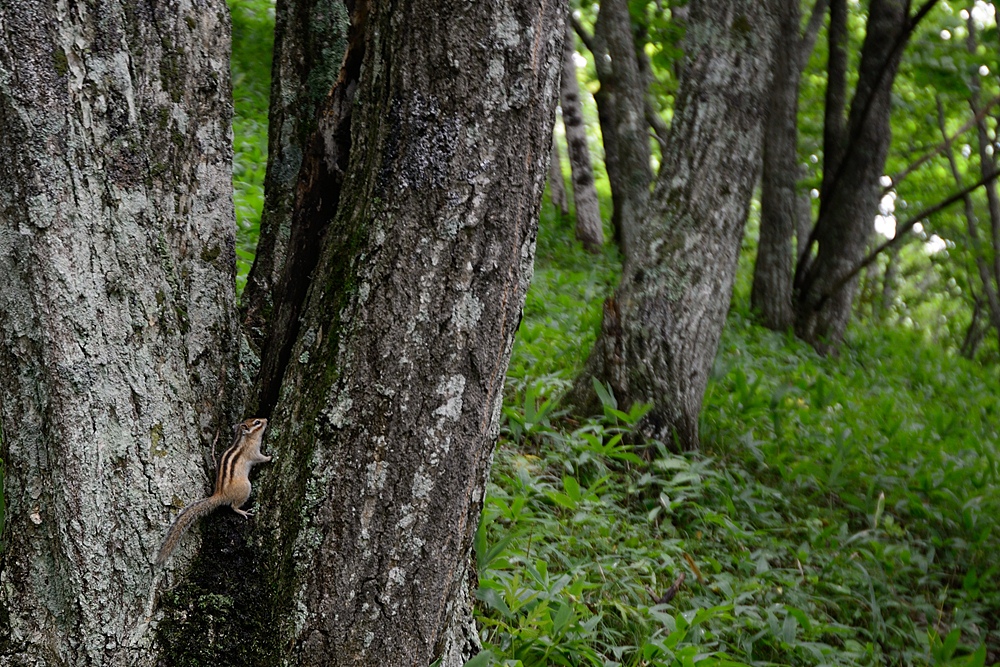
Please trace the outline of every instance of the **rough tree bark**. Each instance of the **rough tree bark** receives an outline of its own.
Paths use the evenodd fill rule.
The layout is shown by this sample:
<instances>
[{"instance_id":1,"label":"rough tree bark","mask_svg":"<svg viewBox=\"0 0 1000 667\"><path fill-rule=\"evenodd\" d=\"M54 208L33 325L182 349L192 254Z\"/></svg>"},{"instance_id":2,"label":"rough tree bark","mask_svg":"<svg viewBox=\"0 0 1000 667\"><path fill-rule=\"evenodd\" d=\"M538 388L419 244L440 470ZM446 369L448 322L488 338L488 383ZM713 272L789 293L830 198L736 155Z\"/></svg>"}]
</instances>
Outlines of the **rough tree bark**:
<instances>
[{"instance_id":1,"label":"rough tree bark","mask_svg":"<svg viewBox=\"0 0 1000 667\"><path fill-rule=\"evenodd\" d=\"M366 50L352 133L351 161L339 210L328 233L274 420L279 426L272 443L280 461L264 485L274 496L262 515L262 533L281 566L275 580L290 615L281 630L291 643L291 660L298 665L381 664L428 664L444 651L446 631L462 608L459 600L497 432L504 374L531 270L537 214L545 176L561 57L565 6L540 0L448 7L426 0L414 0L393 6L372 5L365 30Z\"/></svg>"},{"instance_id":2,"label":"rough tree bark","mask_svg":"<svg viewBox=\"0 0 1000 667\"><path fill-rule=\"evenodd\" d=\"M890 119L892 86L906 40L912 28L908 0L873 0L870 5L865 39L862 49L857 88L851 103L845 140L831 139L831 146L843 146L842 154L827 157L824 163L824 179L819 218L812 232L809 245L818 244L815 258L807 251L797 268L795 277L796 305L796 333L821 352L834 351L841 341L849 319L858 281L856 276L841 285L842 279L856 269L866 254L873 227L873 219L881 194L879 185L891 139ZM839 2L834 0L831 9Z\"/></svg>"},{"instance_id":3,"label":"rough tree bark","mask_svg":"<svg viewBox=\"0 0 1000 667\"><path fill-rule=\"evenodd\" d=\"M275 29L269 116L268 162L257 252L242 298L242 309L245 329L252 344L259 349L263 348L275 309L275 300L283 295L282 277L288 252L297 184L307 145L316 127L319 110L338 77L346 44L348 16L343 0L277 0L275 7Z\"/></svg>"},{"instance_id":4,"label":"rough tree bark","mask_svg":"<svg viewBox=\"0 0 1000 667\"><path fill-rule=\"evenodd\" d=\"M567 22L561 76L561 99L562 114L572 175L573 195L576 220L576 237L589 252L596 253L601 251L604 241L602 224L583 115L576 69L573 57L575 53L575 36L571 27Z\"/></svg>"},{"instance_id":5,"label":"rough tree bark","mask_svg":"<svg viewBox=\"0 0 1000 667\"><path fill-rule=\"evenodd\" d=\"M730 300L738 254L750 198L759 173L763 130L774 57L780 37L780 15L787 10L786 0L740 0L717 7L706 1L692 1L684 46L684 67L669 140L663 151L663 163L650 201L615 296L606 303L601 333L570 399L577 405L588 403L590 375L610 383L621 403L650 402L654 406L641 426L645 434L690 450L698 445L698 414Z\"/></svg>"},{"instance_id":6,"label":"rough tree bark","mask_svg":"<svg viewBox=\"0 0 1000 667\"><path fill-rule=\"evenodd\" d=\"M148 625L153 603L152 558L175 509L206 491L210 469L207 459L221 426L234 420L224 388L235 383L234 220L231 179L229 21L225 2L134 3L115 0L66 4L52 0L7 0L0 5L0 251L0 413L7 507L5 541L0 562L0 665L152 665L155 657Z\"/></svg>"},{"instance_id":7,"label":"rough tree bark","mask_svg":"<svg viewBox=\"0 0 1000 667\"><path fill-rule=\"evenodd\" d=\"M800 10L793 2L781 30L790 47L779 50L776 58L769 113L764 138L761 190L761 213L759 239L751 295L751 304L764 325L775 330L785 330L793 325L792 287L795 258L792 242L800 228L809 229L808 202L805 208L806 220L799 220L803 212L798 186L800 171L798 163L798 100L801 75L810 55L825 12L826 0L816 0L804 35L799 39Z\"/></svg>"},{"instance_id":8,"label":"rough tree bark","mask_svg":"<svg viewBox=\"0 0 1000 667\"><path fill-rule=\"evenodd\" d=\"M261 506L252 546L196 567L193 580L216 581L234 569L247 575L244 586L226 584L225 596L240 613L222 624L200 607L215 604L204 586L181 592L171 634L185 636L174 654L231 657L226 651L238 637L241 664L372 665L429 664L440 655L447 666L463 664L462 638L453 637L471 585L466 572L498 426L504 375L531 271L536 222L546 171L562 50L565 5L544 0L448 5L427 0L356 5L351 26L359 26L363 59L351 123L351 149L338 207L327 228L313 275L297 277L311 284L271 420L270 450L276 459L261 476ZM302 172L292 234L302 207L314 207L335 171ZM330 146L319 131L308 154L320 154ZM346 61L358 53L351 38Z\"/></svg>"}]
</instances>

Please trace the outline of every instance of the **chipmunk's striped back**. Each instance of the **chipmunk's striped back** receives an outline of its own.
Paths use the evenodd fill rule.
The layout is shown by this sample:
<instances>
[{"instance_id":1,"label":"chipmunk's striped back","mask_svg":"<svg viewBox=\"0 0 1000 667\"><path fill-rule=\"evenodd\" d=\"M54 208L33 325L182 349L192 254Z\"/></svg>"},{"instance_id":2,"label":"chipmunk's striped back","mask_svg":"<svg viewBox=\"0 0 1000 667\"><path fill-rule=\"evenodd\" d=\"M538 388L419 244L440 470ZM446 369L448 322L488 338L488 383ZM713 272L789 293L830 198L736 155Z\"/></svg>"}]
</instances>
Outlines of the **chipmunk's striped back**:
<instances>
[{"instance_id":1,"label":"chipmunk's striped back","mask_svg":"<svg viewBox=\"0 0 1000 667\"><path fill-rule=\"evenodd\" d=\"M249 475L252 466L258 463L270 461L272 457L263 455L260 450L263 433L267 425L267 420L262 418L253 418L240 423L236 429L236 438L232 446L224 452L218 463L215 490L212 496L190 504L183 509L168 532L159 550L156 560L156 565L163 565L175 549L182 536L197 519L223 505L230 505L236 512L246 517L250 515L239 508L248 500L251 490Z\"/></svg>"}]
</instances>

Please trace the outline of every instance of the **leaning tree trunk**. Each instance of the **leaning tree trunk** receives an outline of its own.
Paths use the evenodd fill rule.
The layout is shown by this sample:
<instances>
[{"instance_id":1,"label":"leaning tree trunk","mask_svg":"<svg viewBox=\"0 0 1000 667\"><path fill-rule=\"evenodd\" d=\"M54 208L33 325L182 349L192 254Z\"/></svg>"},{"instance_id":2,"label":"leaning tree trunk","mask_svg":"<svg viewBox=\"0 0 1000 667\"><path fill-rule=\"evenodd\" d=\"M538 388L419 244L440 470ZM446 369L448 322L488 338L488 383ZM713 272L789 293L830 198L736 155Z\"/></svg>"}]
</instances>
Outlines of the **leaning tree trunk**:
<instances>
[{"instance_id":1,"label":"leaning tree trunk","mask_svg":"<svg viewBox=\"0 0 1000 667\"><path fill-rule=\"evenodd\" d=\"M0 273L0 413L7 507L5 540L0 561L0 665L153 665L156 660L148 627L153 599L152 557L175 509L207 490L208 454L223 425L233 419L224 389L237 373L234 295L234 215L232 206L228 10L223 2L156 4L109 0L68 4L50 0L6 0L0 6Z\"/></svg>"},{"instance_id":2,"label":"leaning tree trunk","mask_svg":"<svg viewBox=\"0 0 1000 667\"><path fill-rule=\"evenodd\" d=\"M573 57L575 53L575 35L568 23L562 61L561 88L561 106L572 176L573 196L576 219L576 237L589 252L596 253L601 251L604 241L601 217L583 116L579 85Z\"/></svg>"},{"instance_id":3,"label":"leaning tree trunk","mask_svg":"<svg viewBox=\"0 0 1000 667\"><path fill-rule=\"evenodd\" d=\"M569 213L568 199L562 167L562 161L559 146L554 131L550 158L548 179L551 202L563 220Z\"/></svg>"},{"instance_id":4,"label":"leaning tree trunk","mask_svg":"<svg viewBox=\"0 0 1000 667\"><path fill-rule=\"evenodd\" d=\"M321 111L338 76L347 45L348 13L343 0L278 0L275 6L274 27L274 55L272 63L270 106L268 112L267 174L264 184L264 205L261 215L257 253L242 296L243 325L248 340L258 353L268 346L268 333L272 330L281 302L301 303L305 294L290 294L285 274L309 273L316 262L316 254L306 259L289 246L317 247L323 230L293 230L293 218L298 185L303 163L308 161L309 146L318 124L322 122ZM265 402L275 403L271 394L278 380L264 385ZM249 402L254 407L262 400L252 395ZM293 259L294 267L285 264L290 255ZM271 347L280 347L280 343L272 343Z\"/></svg>"},{"instance_id":5,"label":"leaning tree trunk","mask_svg":"<svg viewBox=\"0 0 1000 667\"><path fill-rule=\"evenodd\" d=\"M362 27L363 64L353 107L350 156L338 208L326 232L314 273L297 277L311 284L271 421L269 447L276 460L261 475L259 522L250 551L233 550L229 559L258 570L244 587L227 589L226 596L239 611L221 631L265 652L247 659L302 665L428 665L457 643L449 631L468 610L463 598L470 588L466 573L498 426L506 366L531 271L537 218L546 172L562 48L565 5L544 0L459 4L407 0L355 6L352 25ZM190 645L211 652L220 630L191 598L182 602L176 632L203 639ZM330 175L318 171L299 187L325 193ZM448 653L443 664L462 665L460 650ZM235 565L219 559L219 571ZM355 56L353 39L346 60Z\"/></svg>"},{"instance_id":6,"label":"leaning tree trunk","mask_svg":"<svg viewBox=\"0 0 1000 667\"><path fill-rule=\"evenodd\" d=\"M825 173L819 218L809 241L819 245L814 259L807 252L796 271L796 333L821 352L833 351L839 346L848 323L858 282L857 275L845 281L857 268L865 256L873 227L873 220L881 194L879 179L883 173L891 138L890 118L892 86L910 27L909 0L873 0L870 5L866 36L862 50L857 88L851 106L847 129L847 143L830 179Z\"/></svg>"},{"instance_id":7,"label":"leaning tree trunk","mask_svg":"<svg viewBox=\"0 0 1000 667\"><path fill-rule=\"evenodd\" d=\"M685 59L669 140L663 152L663 166L617 293L605 306L603 328L573 397L579 405L592 375L610 383L621 403L648 402L654 406L641 426L645 434L690 450L698 444L698 414L729 304L746 214L759 171L764 119L774 57L780 34L779 13L786 11L785 0L738 0L716 7L705 1L692 2L684 45Z\"/></svg>"}]
</instances>

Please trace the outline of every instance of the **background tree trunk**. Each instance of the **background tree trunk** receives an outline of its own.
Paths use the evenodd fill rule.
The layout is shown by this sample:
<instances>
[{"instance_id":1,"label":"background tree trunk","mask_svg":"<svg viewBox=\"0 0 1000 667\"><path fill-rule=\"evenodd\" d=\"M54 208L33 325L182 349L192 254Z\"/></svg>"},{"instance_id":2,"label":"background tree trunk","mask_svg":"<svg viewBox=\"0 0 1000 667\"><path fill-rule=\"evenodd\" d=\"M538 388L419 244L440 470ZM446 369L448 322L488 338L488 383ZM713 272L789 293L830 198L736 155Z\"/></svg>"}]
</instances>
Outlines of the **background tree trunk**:
<instances>
[{"instance_id":1,"label":"background tree trunk","mask_svg":"<svg viewBox=\"0 0 1000 667\"><path fill-rule=\"evenodd\" d=\"M782 48L776 54L768 120L764 134L760 232L751 293L751 304L765 326L777 330L789 329L794 320L792 305L793 236L798 226L796 218L799 210L796 191L799 171L797 144L798 89L801 72L798 65L797 50L793 48ZM797 3L791 3L781 28L783 36L797 38L799 26L799 9Z\"/></svg>"},{"instance_id":2,"label":"background tree trunk","mask_svg":"<svg viewBox=\"0 0 1000 667\"><path fill-rule=\"evenodd\" d=\"M155 660L151 633L146 632L153 604L152 558L175 509L208 490L211 446L217 437L225 442L234 415L224 389L238 376L234 298L234 238L228 12L223 2L156 4L104 0L66 5L49 0L6 0L0 10L0 246L0 412L7 504L5 540L0 566L0 662L5 665L149 665ZM190 550L191 539L181 546L180 557Z\"/></svg>"},{"instance_id":3,"label":"background tree trunk","mask_svg":"<svg viewBox=\"0 0 1000 667\"><path fill-rule=\"evenodd\" d=\"M628 3L624 0L603 0L594 28L593 50L600 86L596 99L605 147L605 163L613 199L613 225L620 248L627 264L639 235L639 227L649 198L652 170L650 164L650 139L645 116L647 89L639 65Z\"/></svg>"},{"instance_id":4,"label":"background tree trunk","mask_svg":"<svg viewBox=\"0 0 1000 667\"><path fill-rule=\"evenodd\" d=\"M764 326L776 330L790 329L794 321L792 298L793 272L798 253L793 254L793 237L803 244L811 226L811 212L807 199L804 208L798 190L801 170L798 163L798 100L801 75L812 51L825 12L826 0L816 0L804 35L798 39L800 17L799 6L793 2L782 27L782 34L792 41L791 47L780 49L776 58L768 118L764 139L761 191L761 213L759 239L752 283L751 304Z\"/></svg>"},{"instance_id":5,"label":"background tree trunk","mask_svg":"<svg viewBox=\"0 0 1000 667\"><path fill-rule=\"evenodd\" d=\"M553 133L552 146L549 167L549 175L548 180L551 200L558 213L562 218L566 218L569 213L569 206L564 177L562 169L561 154L557 140L554 131Z\"/></svg>"},{"instance_id":6,"label":"background tree trunk","mask_svg":"<svg viewBox=\"0 0 1000 667\"><path fill-rule=\"evenodd\" d=\"M352 26L361 26L364 57L351 126L351 151L338 210L328 226L273 415L269 446L276 460L261 476L261 506L251 551L235 550L195 571L206 582L229 569L249 573L248 583L222 589L241 614L220 623L198 608L208 597L195 588L181 592L172 633L187 642L176 650L231 658L217 637L240 637L241 664L372 665L427 664L447 652L449 666L463 661L453 630L467 609L467 567L498 427L505 371L531 271L537 215L546 172L562 50L564 5L540 0L447 7L425 0L354 6ZM301 179L295 210L327 191L334 172L321 170ZM328 145L319 132L312 141Z\"/></svg>"},{"instance_id":7,"label":"background tree trunk","mask_svg":"<svg viewBox=\"0 0 1000 667\"><path fill-rule=\"evenodd\" d=\"M569 157L572 173L573 194L576 219L576 237L589 252L596 253L601 251L604 242L601 216L587 141L586 127L584 123L575 63L573 59L575 52L575 35L567 22L562 64L561 86L561 104Z\"/></svg>"},{"instance_id":8,"label":"background tree trunk","mask_svg":"<svg viewBox=\"0 0 1000 667\"><path fill-rule=\"evenodd\" d=\"M697 1L692 3L684 45L684 67L669 141L663 152L663 164L645 216L615 297L606 304L602 332L571 397L578 406L590 394L590 374L610 383L621 403L650 402L654 405L641 427L646 434L689 450L698 444L698 417L707 380L730 301L736 263L751 194L759 173L764 119L781 24L777 17L787 9L785 1L742 0L720 7Z\"/></svg>"},{"instance_id":9,"label":"background tree trunk","mask_svg":"<svg viewBox=\"0 0 1000 667\"><path fill-rule=\"evenodd\" d=\"M830 177L831 157L824 161L824 181L819 218L809 241L819 243L815 258L805 255L796 272L796 333L822 352L831 351L839 345L847 326L858 281L856 276L837 287L864 259L873 227L873 220L881 194L879 179L883 173L891 137L890 119L892 86L906 39L911 28L908 0L873 0L870 6L866 35L862 50L857 88L852 100L847 132L848 139L842 156L832 163L834 170ZM833 0L831 11L839 1Z\"/></svg>"}]
</instances>

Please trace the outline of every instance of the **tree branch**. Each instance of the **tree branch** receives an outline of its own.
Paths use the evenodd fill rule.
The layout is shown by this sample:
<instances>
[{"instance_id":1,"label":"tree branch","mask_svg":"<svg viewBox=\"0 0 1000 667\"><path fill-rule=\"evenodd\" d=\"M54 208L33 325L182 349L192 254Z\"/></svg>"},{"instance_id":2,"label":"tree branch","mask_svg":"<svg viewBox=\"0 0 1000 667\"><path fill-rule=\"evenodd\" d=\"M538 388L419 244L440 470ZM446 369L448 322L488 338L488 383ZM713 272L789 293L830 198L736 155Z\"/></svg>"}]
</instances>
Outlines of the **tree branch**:
<instances>
[{"instance_id":1,"label":"tree branch","mask_svg":"<svg viewBox=\"0 0 1000 667\"><path fill-rule=\"evenodd\" d=\"M805 69L807 63L814 48L818 33L823 24L823 20L830 0L816 0L808 23L798 45L798 68L800 72Z\"/></svg>"},{"instance_id":2,"label":"tree branch","mask_svg":"<svg viewBox=\"0 0 1000 667\"><path fill-rule=\"evenodd\" d=\"M596 56L603 51L597 47L593 35L590 34L580 20L570 12L569 17L573 28L588 50Z\"/></svg>"},{"instance_id":3,"label":"tree branch","mask_svg":"<svg viewBox=\"0 0 1000 667\"><path fill-rule=\"evenodd\" d=\"M842 288L849 281L874 261L883 251L901 244L906 238L906 233L910 231L917 223L963 199L976 189L991 182L1000 176L1000 172L982 177L975 183L955 193L937 204L924 209L913 216L897 228L895 236L880 245L855 267L834 284L830 290L824 293L819 301L820 307L823 302Z\"/></svg>"},{"instance_id":4,"label":"tree branch","mask_svg":"<svg viewBox=\"0 0 1000 667\"><path fill-rule=\"evenodd\" d=\"M951 143L960 136L974 127L986 116L990 109L1000 103L1000 94L989 101L968 121L950 137L946 137L944 141L898 173L891 176L892 183L883 190L884 193L894 188L905 178L929 160L945 151Z\"/></svg>"}]
</instances>

